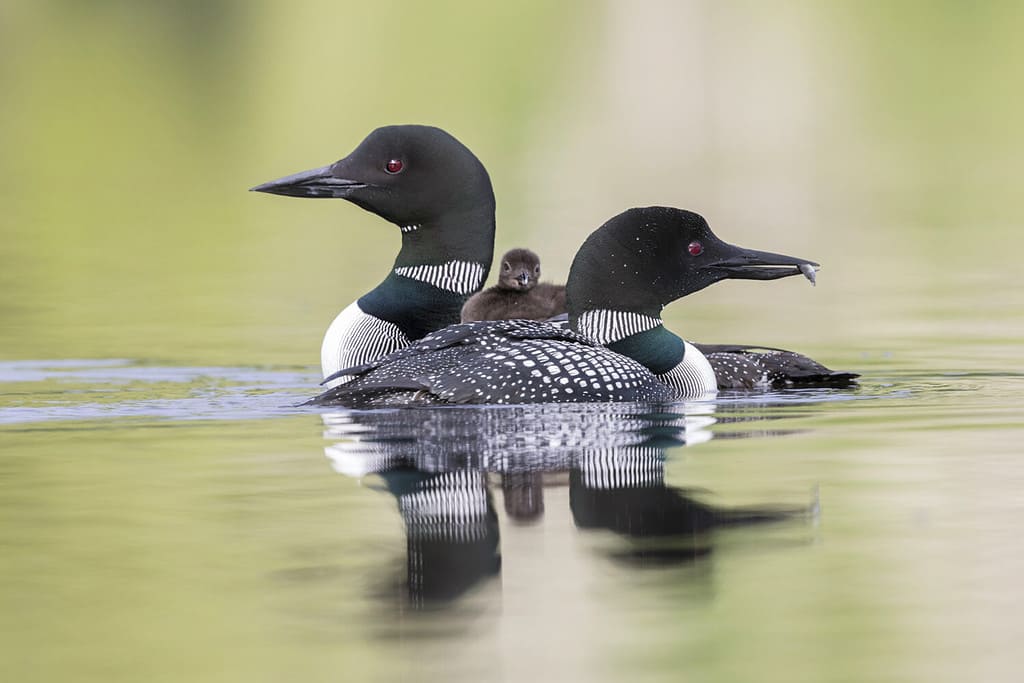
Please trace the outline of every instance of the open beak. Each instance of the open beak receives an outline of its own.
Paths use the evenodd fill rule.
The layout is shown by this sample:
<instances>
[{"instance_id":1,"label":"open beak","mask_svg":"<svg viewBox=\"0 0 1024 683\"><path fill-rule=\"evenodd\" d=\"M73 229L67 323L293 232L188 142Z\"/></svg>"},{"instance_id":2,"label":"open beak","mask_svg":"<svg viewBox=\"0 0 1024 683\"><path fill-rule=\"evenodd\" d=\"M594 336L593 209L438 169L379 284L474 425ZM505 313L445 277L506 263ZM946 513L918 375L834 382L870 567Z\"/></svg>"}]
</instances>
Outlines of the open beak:
<instances>
[{"instance_id":1,"label":"open beak","mask_svg":"<svg viewBox=\"0 0 1024 683\"><path fill-rule=\"evenodd\" d=\"M803 275L814 284L814 273L820 267L818 263L803 259L775 253L752 250L724 243L725 248L722 257L705 267L717 272L722 278L764 280L772 280L797 275Z\"/></svg>"},{"instance_id":2,"label":"open beak","mask_svg":"<svg viewBox=\"0 0 1024 683\"><path fill-rule=\"evenodd\" d=\"M359 188L366 187L365 183L335 177L332 173L332 165L297 173L261 184L251 188L250 191L296 197L315 198L347 198L352 191Z\"/></svg>"}]
</instances>

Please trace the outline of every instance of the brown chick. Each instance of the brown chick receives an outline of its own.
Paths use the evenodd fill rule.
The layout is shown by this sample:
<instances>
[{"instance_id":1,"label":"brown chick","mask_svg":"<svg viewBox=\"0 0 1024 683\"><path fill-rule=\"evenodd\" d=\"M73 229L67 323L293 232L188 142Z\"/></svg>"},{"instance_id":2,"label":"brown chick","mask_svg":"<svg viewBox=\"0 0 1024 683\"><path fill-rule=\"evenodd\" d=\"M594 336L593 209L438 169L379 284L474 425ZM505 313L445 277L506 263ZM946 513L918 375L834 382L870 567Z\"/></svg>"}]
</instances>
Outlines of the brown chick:
<instances>
[{"instance_id":1,"label":"brown chick","mask_svg":"<svg viewBox=\"0 0 1024 683\"><path fill-rule=\"evenodd\" d=\"M566 312L565 286L538 282L541 274L539 256L527 249L514 249L507 252L501 260L498 284L475 294L464 305L461 312L461 322L487 320L526 319L543 320Z\"/></svg>"}]
</instances>

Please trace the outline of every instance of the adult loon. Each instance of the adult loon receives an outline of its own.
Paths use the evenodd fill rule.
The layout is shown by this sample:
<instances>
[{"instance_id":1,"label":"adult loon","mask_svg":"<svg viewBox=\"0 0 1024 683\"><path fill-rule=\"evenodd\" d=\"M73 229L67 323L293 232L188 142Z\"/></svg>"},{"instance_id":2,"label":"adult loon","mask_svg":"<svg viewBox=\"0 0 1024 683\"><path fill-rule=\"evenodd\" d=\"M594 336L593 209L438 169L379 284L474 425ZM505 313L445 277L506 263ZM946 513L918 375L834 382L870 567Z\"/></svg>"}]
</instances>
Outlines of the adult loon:
<instances>
[{"instance_id":1,"label":"adult loon","mask_svg":"<svg viewBox=\"0 0 1024 683\"><path fill-rule=\"evenodd\" d=\"M565 296L565 287L548 283L540 283L541 269L539 257L529 249L517 248L504 253L501 262L498 284L475 294L464 305L461 315L461 322L489 320L518 319L544 320L566 313Z\"/></svg>"},{"instance_id":2,"label":"adult loon","mask_svg":"<svg viewBox=\"0 0 1024 683\"><path fill-rule=\"evenodd\" d=\"M359 408L403 405L629 401L664 401L715 394L719 381L707 358L696 348L665 328L660 317L664 305L725 278L768 280L801 274L819 265L805 259L741 248L719 240L700 215L672 207L633 208L615 217L591 234L578 251L570 270L567 286L570 331L545 323L522 320L464 323L444 328L384 358L338 372L352 378L306 402L312 405L340 405Z\"/></svg>"},{"instance_id":3,"label":"adult loon","mask_svg":"<svg viewBox=\"0 0 1024 683\"><path fill-rule=\"evenodd\" d=\"M402 244L390 273L378 286L341 311L328 328L321 346L322 371L326 377L343 368L366 363L406 346L433 331L459 321L461 309L469 296L481 289L491 266L495 228L495 201L489 176L479 159L457 139L441 129L417 124L381 127L370 133L351 154L331 165L291 175L253 187L252 191L307 198L343 198L400 227Z\"/></svg>"}]
</instances>

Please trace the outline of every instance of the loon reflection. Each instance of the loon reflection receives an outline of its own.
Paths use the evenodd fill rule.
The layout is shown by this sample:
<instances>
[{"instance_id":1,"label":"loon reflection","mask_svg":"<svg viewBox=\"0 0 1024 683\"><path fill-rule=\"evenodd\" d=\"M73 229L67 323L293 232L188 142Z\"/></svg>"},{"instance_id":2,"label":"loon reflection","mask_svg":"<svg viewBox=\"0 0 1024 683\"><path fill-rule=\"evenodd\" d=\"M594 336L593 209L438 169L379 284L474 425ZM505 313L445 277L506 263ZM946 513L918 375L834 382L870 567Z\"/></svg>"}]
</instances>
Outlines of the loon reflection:
<instances>
[{"instance_id":1,"label":"loon reflection","mask_svg":"<svg viewBox=\"0 0 1024 683\"><path fill-rule=\"evenodd\" d=\"M666 485L664 479L665 449L709 441L715 404L701 403L656 407L631 404L589 404L583 403L470 408L437 408L324 414L325 437L338 441L324 450L338 472L358 478L377 474L395 499L406 529L408 598L415 607L450 601L501 573L500 529L492 489L500 489L507 518L515 524L535 524L545 515L544 488L568 484L570 509L577 529L609 529L620 539L610 556L646 564L687 563L710 553L717 528L790 520L813 513L814 507L721 508L697 500L690 491ZM729 438L741 438L744 433L732 431Z\"/></svg>"}]
</instances>

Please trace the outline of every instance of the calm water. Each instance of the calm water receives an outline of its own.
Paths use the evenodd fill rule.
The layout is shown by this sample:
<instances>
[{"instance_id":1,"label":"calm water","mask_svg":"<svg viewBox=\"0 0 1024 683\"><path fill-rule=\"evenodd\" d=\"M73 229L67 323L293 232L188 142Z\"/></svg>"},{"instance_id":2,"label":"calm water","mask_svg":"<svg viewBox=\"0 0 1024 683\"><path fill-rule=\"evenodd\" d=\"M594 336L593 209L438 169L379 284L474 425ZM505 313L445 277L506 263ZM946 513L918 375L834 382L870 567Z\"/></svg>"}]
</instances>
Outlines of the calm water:
<instances>
[{"instance_id":1,"label":"calm water","mask_svg":"<svg viewBox=\"0 0 1024 683\"><path fill-rule=\"evenodd\" d=\"M342 679L409 680L678 680L681 671L697 680L1009 680L1016 666L1024 559L1017 527L1024 501L1019 460L1021 375L992 369L959 373L906 371L888 361L865 361L863 386L850 391L794 391L673 406L612 405L321 413L286 407L310 394L316 373L277 368L175 367L132 361L19 361L0 364L3 432L0 480L4 665L13 680L140 680Z\"/></svg>"},{"instance_id":2,"label":"calm water","mask_svg":"<svg viewBox=\"0 0 1024 683\"><path fill-rule=\"evenodd\" d=\"M1024 4L854 1L443 2L87 3L0 2L0 680L7 681L767 681L1007 681L1020 679L1024 630L1024 460L1024 294L1019 261L1024 248L1024 99L1013 85L1024 71ZM254 184L341 158L375 126L410 122L440 125L474 149L491 173L498 204L497 250L526 245L539 251L548 280L563 280L574 251L592 229L628 206L664 204L697 210L726 241L821 261L816 289L801 281L720 283L667 309L668 326L690 339L790 347L864 376L857 390L732 396L701 404L329 414L291 407L315 391L320 336L337 311L383 278L398 246L398 230L344 202L314 202L249 194Z\"/></svg>"}]
</instances>

